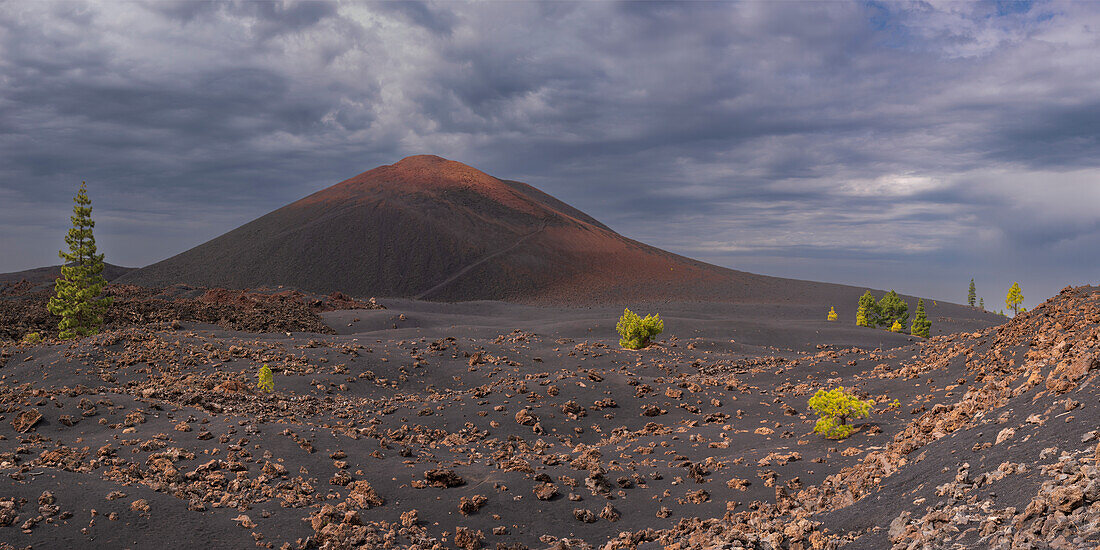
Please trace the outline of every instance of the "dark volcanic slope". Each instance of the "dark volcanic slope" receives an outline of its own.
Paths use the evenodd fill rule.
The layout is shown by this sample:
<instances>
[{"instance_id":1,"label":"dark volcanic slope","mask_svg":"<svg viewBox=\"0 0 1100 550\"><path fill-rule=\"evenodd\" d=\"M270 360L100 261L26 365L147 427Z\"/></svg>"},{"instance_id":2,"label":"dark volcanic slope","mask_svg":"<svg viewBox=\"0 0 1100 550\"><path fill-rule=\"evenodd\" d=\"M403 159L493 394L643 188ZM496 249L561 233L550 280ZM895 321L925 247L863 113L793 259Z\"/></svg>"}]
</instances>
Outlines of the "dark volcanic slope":
<instances>
[{"instance_id":1,"label":"dark volcanic slope","mask_svg":"<svg viewBox=\"0 0 1100 550\"><path fill-rule=\"evenodd\" d=\"M237 288L285 285L313 292L340 291L359 296L408 297L442 301L499 300L545 304L633 303L639 301L708 301L807 304L838 307L839 314L852 317L860 288L762 276L723 268L685 258L621 236L589 216L526 184L498 179L463 164L433 156L414 156L364 173L277 210L184 253L124 276L119 282L144 285L183 284ZM966 315L989 320L984 313L956 308L939 314L956 318Z\"/></svg>"},{"instance_id":2,"label":"dark volcanic slope","mask_svg":"<svg viewBox=\"0 0 1100 550\"><path fill-rule=\"evenodd\" d=\"M19 282L24 280L31 283L52 282L61 276L60 265L56 265L31 269L17 272L5 273L0 273L0 283L9 282ZM106 280L112 281L136 269L105 263L103 275Z\"/></svg>"}]
</instances>

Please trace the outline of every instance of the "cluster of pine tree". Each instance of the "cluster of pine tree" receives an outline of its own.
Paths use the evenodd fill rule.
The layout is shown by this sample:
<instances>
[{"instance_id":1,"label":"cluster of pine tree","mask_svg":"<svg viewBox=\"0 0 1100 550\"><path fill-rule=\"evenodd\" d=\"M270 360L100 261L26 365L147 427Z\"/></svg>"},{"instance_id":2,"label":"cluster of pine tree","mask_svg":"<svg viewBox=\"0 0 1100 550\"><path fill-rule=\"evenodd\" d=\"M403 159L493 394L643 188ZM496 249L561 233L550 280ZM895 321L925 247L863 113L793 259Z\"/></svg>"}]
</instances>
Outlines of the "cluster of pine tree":
<instances>
[{"instance_id":1,"label":"cluster of pine tree","mask_svg":"<svg viewBox=\"0 0 1100 550\"><path fill-rule=\"evenodd\" d=\"M885 327L894 332L901 332L908 323L909 315L908 304L892 290L877 301L869 290L859 298L856 322L858 326L875 327ZM931 324L927 317L922 298L917 304L916 315L910 327L911 334L927 338L929 334Z\"/></svg>"}]
</instances>

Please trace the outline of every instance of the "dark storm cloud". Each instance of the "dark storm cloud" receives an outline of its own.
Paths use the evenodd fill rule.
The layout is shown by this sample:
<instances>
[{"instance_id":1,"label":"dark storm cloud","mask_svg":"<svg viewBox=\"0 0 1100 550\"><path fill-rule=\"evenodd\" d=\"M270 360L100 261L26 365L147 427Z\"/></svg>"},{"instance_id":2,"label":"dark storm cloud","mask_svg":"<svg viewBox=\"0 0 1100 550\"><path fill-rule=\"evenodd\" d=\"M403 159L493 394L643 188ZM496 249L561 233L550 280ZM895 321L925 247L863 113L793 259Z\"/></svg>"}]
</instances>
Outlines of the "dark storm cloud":
<instances>
[{"instance_id":1,"label":"dark storm cloud","mask_svg":"<svg viewBox=\"0 0 1100 550\"><path fill-rule=\"evenodd\" d=\"M1037 166L1055 168L1095 166L1100 153L1100 102L1094 100L1083 104L1043 106L1035 109L1025 110L1002 121L997 136L991 143L990 157L1003 162L1025 162L1030 166Z\"/></svg>"},{"instance_id":2,"label":"dark storm cloud","mask_svg":"<svg viewBox=\"0 0 1100 550\"><path fill-rule=\"evenodd\" d=\"M1035 299L1095 277L1100 165L1097 42L1100 9L1085 3L713 3L185 2L136 3L10 2L0 12L0 272L53 263L75 185L88 179L96 209L100 243L114 262L138 266L171 255L320 188L409 154L433 153L462 161L501 177L526 181L592 214L630 237L738 269L883 287L959 300L970 276L993 288L1019 280Z\"/></svg>"},{"instance_id":3,"label":"dark storm cloud","mask_svg":"<svg viewBox=\"0 0 1100 550\"><path fill-rule=\"evenodd\" d=\"M244 18L249 19L249 29L256 37L264 39L308 29L326 18L337 15L337 7L334 3L314 2L258 2L243 0L221 2L209 0L153 1L144 7L169 19L188 24L219 17Z\"/></svg>"},{"instance_id":4,"label":"dark storm cloud","mask_svg":"<svg viewBox=\"0 0 1100 550\"><path fill-rule=\"evenodd\" d=\"M429 2L415 1L406 2L380 2L373 7L384 13L391 13L400 15L406 21L443 35L449 35L455 23L455 17L453 13L447 11L443 8L435 8Z\"/></svg>"}]
</instances>

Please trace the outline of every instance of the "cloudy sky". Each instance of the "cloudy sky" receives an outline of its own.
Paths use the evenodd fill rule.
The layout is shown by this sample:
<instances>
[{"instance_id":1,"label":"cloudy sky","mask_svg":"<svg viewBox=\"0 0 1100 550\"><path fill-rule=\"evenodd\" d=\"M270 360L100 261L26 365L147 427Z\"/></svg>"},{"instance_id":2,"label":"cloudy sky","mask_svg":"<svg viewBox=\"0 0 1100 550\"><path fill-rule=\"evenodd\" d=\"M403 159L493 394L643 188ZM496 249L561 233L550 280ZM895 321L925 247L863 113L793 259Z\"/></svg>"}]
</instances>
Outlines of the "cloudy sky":
<instances>
[{"instance_id":1,"label":"cloudy sky","mask_svg":"<svg viewBox=\"0 0 1100 550\"><path fill-rule=\"evenodd\" d=\"M1097 282L1100 258L1100 3L956 3L934 2L553 3L81 2L0 1L0 273L56 263L76 187L86 179L94 203L98 243L111 263L137 267L171 256L318 189L411 154L432 153L469 164L501 178L524 180L586 211L626 236L709 262L758 273L856 284L962 302L971 276L988 306L1001 307L1010 282L1019 280L1030 307L1067 285Z\"/></svg>"}]
</instances>

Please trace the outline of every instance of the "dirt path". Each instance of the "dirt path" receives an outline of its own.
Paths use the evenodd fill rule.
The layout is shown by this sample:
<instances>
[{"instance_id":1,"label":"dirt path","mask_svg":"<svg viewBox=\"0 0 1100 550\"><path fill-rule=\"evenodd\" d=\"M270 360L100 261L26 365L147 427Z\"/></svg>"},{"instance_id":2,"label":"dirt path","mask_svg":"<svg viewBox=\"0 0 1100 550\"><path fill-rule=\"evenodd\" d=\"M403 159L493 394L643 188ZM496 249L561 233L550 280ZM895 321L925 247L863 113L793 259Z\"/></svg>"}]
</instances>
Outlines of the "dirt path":
<instances>
[{"instance_id":1,"label":"dirt path","mask_svg":"<svg viewBox=\"0 0 1100 550\"><path fill-rule=\"evenodd\" d=\"M507 247L485 256L459 270L440 283L415 296L415 299L420 300L444 287L462 276L474 268L491 259L514 249L523 243L531 237L541 232L546 228L544 223L538 229L521 237L511 245Z\"/></svg>"}]
</instances>

